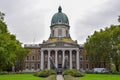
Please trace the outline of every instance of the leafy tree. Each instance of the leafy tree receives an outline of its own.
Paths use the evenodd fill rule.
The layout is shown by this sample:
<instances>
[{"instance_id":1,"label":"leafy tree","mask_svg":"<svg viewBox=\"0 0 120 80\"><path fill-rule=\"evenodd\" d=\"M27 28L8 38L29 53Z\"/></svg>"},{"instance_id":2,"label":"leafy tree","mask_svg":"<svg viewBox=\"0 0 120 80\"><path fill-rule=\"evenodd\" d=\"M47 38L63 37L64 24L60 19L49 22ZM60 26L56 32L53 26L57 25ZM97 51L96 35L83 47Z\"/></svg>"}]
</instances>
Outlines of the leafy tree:
<instances>
[{"instance_id":1,"label":"leafy tree","mask_svg":"<svg viewBox=\"0 0 120 80\"><path fill-rule=\"evenodd\" d=\"M101 29L99 32L95 31L94 34L88 37L85 44L85 49L86 55L88 58L90 62L97 62L99 63L100 61L104 61L108 63L109 65L111 61L112 58L114 64L115 64L117 72L118 70L119 72L120 60L119 51L120 51L118 47L118 46L120 43L120 26L118 25L113 25L109 28L107 28L103 30ZM116 47L117 45L117 49Z\"/></svg>"},{"instance_id":2,"label":"leafy tree","mask_svg":"<svg viewBox=\"0 0 120 80\"><path fill-rule=\"evenodd\" d=\"M16 72L17 70L21 70L22 72L23 68L23 65L25 61L25 59L27 55L29 52L29 50L27 49L22 48L16 51L16 53L17 57L16 55L15 68Z\"/></svg>"},{"instance_id":3,"label":"leafy tree","mask_svg":"<svg viewBox=\"0 0 120 80\"><path fill-rule=\"evenodd\" d=\"M4 70L8 70L7 69L12 67L15 63L16 59L20 56L20 54L17 54L21 52L21 54L22 55L26 56L27 52L25 51L21 45L21 43L16 39L15 35L9 33L7 29L7 25L6 25L4 21L3 23L4 17L4 13L1 13L0 11L0 71ZM23 61L22 58L21 61Z\"/></svg>"},{"instance_id":4,"label":"leafy tree","mask_svg":"<svg viewBox=\"0 0 120 80\"><path fill-rule=\"evenodd\" d=\"M120 25L116 26L111 26L110 30L111 28L111 41L112 45L111 43L112 47L112 52L111 56L114 63L117 71L119 71L120 63L120 51L119 53L120 49L119 47L120 45Z\"/></svg>"}]
</instances>

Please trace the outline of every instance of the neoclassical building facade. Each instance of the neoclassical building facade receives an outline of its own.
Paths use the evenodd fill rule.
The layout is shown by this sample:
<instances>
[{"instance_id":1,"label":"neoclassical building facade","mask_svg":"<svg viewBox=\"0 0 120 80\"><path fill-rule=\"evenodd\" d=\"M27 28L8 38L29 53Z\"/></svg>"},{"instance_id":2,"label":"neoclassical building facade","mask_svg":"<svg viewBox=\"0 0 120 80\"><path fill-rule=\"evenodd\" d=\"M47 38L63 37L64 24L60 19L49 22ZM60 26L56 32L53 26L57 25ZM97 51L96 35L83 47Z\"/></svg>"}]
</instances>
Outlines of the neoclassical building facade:
<instances>
[{"instance_id":1,"label":"neoclassical building facade","mask_svg":"<svg viewBox=\"0 0 120 80\"><path fill-rule=\"evenodd\" d=\"M67 15L62 12L62 8L60 6L58 9L58 12L53 15L51 22L50 31L51 29L50 37L45 41L44 39L42 44L25 44L24 47L28 49L30 49L30 53L28 55L25 60L24 71L37 71L45 69L55 69L59 70L68 69L87 70L89 70L95 67L95 64L93 64L89 65L87 58L85 57L84 50L84 46L77 43L77 40L73 41L70 35L70 29L69 20L67 16ZM106 65L102 64L104 65L99 65L103 67Z\"/></svg>"}]
</instances>

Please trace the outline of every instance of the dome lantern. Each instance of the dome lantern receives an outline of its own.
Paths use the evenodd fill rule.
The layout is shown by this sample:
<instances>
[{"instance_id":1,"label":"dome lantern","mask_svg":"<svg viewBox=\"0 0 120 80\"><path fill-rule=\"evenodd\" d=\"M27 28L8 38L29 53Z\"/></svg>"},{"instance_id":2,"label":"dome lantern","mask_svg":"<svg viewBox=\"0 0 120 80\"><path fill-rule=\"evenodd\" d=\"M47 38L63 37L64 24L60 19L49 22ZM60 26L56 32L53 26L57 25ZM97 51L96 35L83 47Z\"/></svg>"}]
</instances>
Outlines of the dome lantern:
<instances>
[{"instance_id":1,"label":"dome lantern","mask_svg":"<svg viewBox=\"0 0 120 80\"><path fill-rule=\"evenodd\" d=\"M62 10L61 6L59 6L58 11L58 12L62 12Z\"/></svg>"}]
</instances>

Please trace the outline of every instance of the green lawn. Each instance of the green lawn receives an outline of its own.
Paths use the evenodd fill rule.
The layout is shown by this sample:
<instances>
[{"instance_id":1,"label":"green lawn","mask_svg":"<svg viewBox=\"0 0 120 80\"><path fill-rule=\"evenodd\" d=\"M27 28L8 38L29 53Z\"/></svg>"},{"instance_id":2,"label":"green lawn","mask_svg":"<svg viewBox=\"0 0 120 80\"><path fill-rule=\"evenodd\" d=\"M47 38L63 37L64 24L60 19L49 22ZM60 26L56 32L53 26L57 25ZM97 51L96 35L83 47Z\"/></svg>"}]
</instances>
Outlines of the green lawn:
<instances>
[{"instance_id":1,"label":"green lawn","mask_svg":"<svg viewBox=\"0 0 120 80\"><path fill-rule=\"evenodd\" d=\"M41 78L33 76L33 74L8 74L4 75L0 75L0 80L43 80L43 78Z\"/></svg>"},{"instance_id":2,"label":"green lawn","mask_svg":"<svg viewBox=\"0 0 120 80\"><path fill-rule=\"evenodd\" d=\"M78 80L120 80L120 75L110 74L87 74L83 77L78 78Z\"/></svg>"}]
</instances>

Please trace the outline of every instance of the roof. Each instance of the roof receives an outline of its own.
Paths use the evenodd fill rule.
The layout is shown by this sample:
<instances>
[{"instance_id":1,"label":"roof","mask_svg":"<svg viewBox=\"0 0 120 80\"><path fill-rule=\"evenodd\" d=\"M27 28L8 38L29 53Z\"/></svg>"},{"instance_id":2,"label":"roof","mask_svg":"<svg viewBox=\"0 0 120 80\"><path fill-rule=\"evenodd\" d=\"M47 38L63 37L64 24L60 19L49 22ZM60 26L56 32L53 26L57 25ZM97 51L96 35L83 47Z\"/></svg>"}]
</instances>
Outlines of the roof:
<instances>
[{"instance_id":1,"label":"roof","mask_svg":"<svg viewBox=\"0 0 120 80\"><path fill-rule=\"evenodd\" d=\"M62 9L61 6L59 6L58 11L58 13L55 13L52 18L51 22L51 26L59 25L60 24L64 25L69 26L69 21L67 15L64 13L62 13Z\"/></svg>"}]
</instances>

